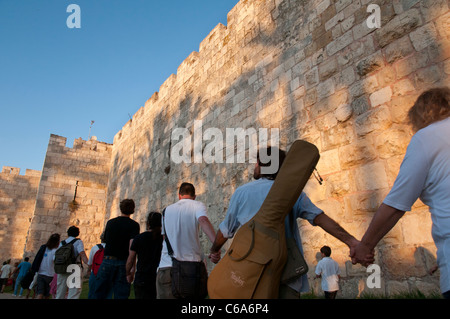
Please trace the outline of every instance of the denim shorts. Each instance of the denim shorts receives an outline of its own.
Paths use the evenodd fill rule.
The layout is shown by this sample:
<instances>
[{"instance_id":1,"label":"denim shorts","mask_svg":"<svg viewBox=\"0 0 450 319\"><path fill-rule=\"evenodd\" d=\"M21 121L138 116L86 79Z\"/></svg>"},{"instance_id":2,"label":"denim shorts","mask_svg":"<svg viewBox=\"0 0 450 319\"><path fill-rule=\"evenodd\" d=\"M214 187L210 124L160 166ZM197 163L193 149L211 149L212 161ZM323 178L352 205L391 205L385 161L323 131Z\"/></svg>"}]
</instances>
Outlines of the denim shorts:
<instances>
[{"instance_id":1,"label":"denim shorts","mask_svg":"<svg viewBox=\"0 0 450 319\"><path fill-rule=\"evenodd\" d=\"M46 276L44 275L38 275L36 284L37 286L36 291L37 295L41 295L41 293L44 297L48 297L50 294L50 283L52 282L53 278L53 277Z\"/></svg>"}]
</instances>

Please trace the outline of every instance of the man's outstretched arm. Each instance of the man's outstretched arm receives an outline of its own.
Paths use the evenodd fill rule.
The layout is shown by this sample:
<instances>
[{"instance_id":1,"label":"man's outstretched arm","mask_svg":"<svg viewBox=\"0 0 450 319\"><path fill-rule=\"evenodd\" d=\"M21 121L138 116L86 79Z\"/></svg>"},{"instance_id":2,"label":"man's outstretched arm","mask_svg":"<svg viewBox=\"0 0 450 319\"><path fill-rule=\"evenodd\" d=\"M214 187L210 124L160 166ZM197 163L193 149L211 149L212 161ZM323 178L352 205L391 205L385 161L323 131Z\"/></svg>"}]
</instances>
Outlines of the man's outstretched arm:
<instances>
[{"instance_id":1,"label":"man's outstretched arm","mask_svg":"<svg viewBox=\"0 0 450 319\"><path fill-rule=\"evenodd\" d=\"M366 257L375 247L378 243L396 224L405 212L382 203L380 206L374 216L365 234L361 240L360 244L356 247L351 255L353 264L360 263L366 267L369 263Z\"/></svg>"},{"instance_id":2,"label":"man's outstretched arm","mask_svg":"<svg viewBox=\"0 0 450 319\"><path fill-rule=\"evenodd\" d=\"M324 213L320 213L322 214L317 215L314 220L314 224L321 227L325 231L330 234L344 243L349 247L350 251L350 257L359 243L359 242L355 237L350 234L335 221ZM373 260L373 254L372 256L372 262Z\"/></svg>"}]
</instances>

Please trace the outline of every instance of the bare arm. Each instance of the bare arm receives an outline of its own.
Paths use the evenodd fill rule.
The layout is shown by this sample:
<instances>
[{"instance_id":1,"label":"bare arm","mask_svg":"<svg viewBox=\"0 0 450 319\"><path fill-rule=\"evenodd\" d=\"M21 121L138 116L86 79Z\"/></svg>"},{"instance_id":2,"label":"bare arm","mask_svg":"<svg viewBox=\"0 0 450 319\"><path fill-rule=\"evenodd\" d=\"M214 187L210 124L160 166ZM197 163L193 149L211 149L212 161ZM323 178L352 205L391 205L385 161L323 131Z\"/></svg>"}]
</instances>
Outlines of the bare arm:
<instances>
[{"instance_id":1,"label":"bare arm","mask_svg":"<svg viewBox=\"0 0 450 319\"><path fill-rule=\"evenodd\" d=\"M351 257L353 263L360 263L366 266L371 263L366 260L368 252L372 251L378 243L396 224L405 212L394 208L383 203L380 206L374 216L367 230L360 243L356 248L354 252Z\"/></svg>"},{"instance_id":2,"label":"bare arm","mask_svg":"<svg viewBox=\"0 0 450 319\"><path fill-rule=\"evenodd\" d=\"M217 234L212 246L210 250L212 252L210 253L215 253L219 251L226 242L227 240L228 239L224 237L223 234L220 229L217 232Z\"/></svg>"},{"instance_id":3,"label":"bare arm","mask_svg":"<svg viewBox=\"0 0 450 319\"><path fill-rule=\"evenodd\" d=\"M221 248L225 243L228 239L223 236L223 234L220 229L217 232L216 237L211 247L209 257L213 263L218 263L221 257Z\"/></svg>"},{"instance_id":4,"label":"bare arm","mask_svg":"<svg viewBox=\"0 0 450 319\"><path fill-rule=\"evenodd\" d=\"M129 253L126 265L126 271L127 281L131 284L134 278L135 267L136 257L136 252L132 250L131 251L131 247L133 240L134 239L130 239L129 246ZM129 263L130 261L130 265Z\"/></svg>"},{"instance_id":5,"label":"bare arm","mask_svg":"<svg viewBox=\"0 0 450 319\"><path fill-rule=\"evenodd\" d=\"M131 250L130 250L126 264L126 271L127 275L130 275L132 271L132 270L135 266L136 258L136 252Z\"/></svg>"},{"instance_id":6,"label":"bare arm","mask_svg":"<svg viewBox=\"0 0 450 319\"><path fill-rule=\"evenodd\" d=\"M81 254L79 254L81 259L83 263L88 264L88 259L85 251L83 250L83 251L79 253Z\"/></svg>"},{"instance_id":7,"label":"bare arm","mask_svg":"<svg viewBox=\"0 0 450 319\"><path fill-rule=\"evenodd\" d=\"M314 223L319 226L328 233L335 237L347 245L351 249L356 246L360 242L356 238L351 235L344 229L335 221L324 213L320 213L314 220Z\"/></svg>"},{"instance_id":8,"label":"bare arm","mask_svg":"<svg viewBox=\"0 0 450 319\"><path fill-rule=\"evenodd\" d=\"M215 231L211 223L208 218L209 217L203 216L201 216L198 220L201 228L211 242L214 242L215 236L216 236Z\"/></svg>"}]
</instances>

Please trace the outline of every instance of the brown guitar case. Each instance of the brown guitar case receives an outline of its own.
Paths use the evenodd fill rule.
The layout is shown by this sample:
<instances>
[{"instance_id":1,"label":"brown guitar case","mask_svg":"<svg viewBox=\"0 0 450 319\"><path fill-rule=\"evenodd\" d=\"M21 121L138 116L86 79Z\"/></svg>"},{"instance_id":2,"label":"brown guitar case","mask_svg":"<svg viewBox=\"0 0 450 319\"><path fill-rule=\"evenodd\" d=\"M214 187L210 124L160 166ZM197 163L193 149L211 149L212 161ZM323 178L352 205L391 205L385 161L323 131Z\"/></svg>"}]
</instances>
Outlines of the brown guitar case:
<instances>
[{"instance_id":1,"label":"brown guitar case","mask_svg":"<svg viewBox=\"0 0 450 319\"><path fill-rule=\"evenodd\" d=\"M230 247L222 259L213 269L208 280L208 293L210 298L215 299L277 299L278 295L281 276L287 259L287 253L284 220L294 206L313 171L320 157L316 146L305 141L297 140L292 145L269 192L260 209L252 219L241 227L237 232Z\"/></svg>"}]
</instances>

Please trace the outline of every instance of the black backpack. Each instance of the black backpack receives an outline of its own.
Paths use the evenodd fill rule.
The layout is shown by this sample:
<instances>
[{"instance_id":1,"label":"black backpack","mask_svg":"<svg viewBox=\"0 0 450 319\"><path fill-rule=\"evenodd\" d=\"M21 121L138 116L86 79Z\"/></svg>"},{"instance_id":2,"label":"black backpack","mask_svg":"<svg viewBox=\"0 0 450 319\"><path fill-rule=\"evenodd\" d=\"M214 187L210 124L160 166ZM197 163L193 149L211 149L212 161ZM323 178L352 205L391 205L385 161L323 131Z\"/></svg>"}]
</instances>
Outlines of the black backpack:
<instances>
[{"instance_id":1,"label":"black backpack","mask_svg":"<svg viewBox=\"0 0 450 319\"><path fill-rule=\"evenodd\" d=\"M67 243L64 241L62 241L62 246L57 249L55 253L55 257L54 264L55 273L60 274L66 274L67 272L67 267L72 264L75 264L76 262L75 250L73 244L76 241L80 239L76 238L71 241L72 242Z\"/></svg>"}]
</instances>

